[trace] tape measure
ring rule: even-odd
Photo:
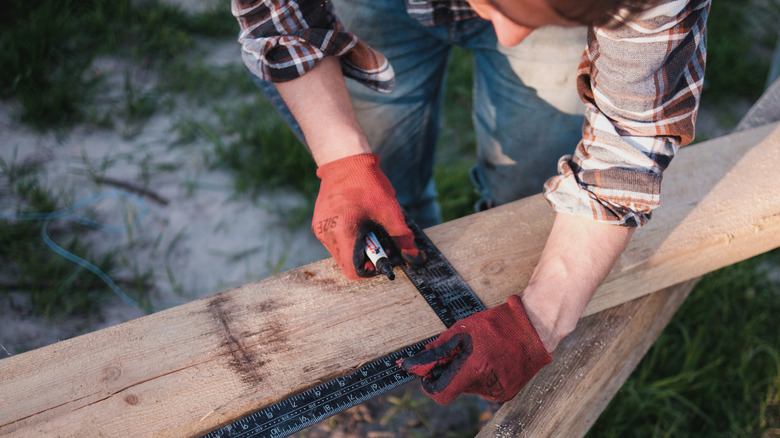
[[[412,356],[423,350],[426,344],[436,338],[434,337],[409,346],[366,364],[350,374],[322,384],[260,410],[222,428],[207,434],[202,438],[281,438],[292,434],[387,391],[413,380],[414,376],[401,369],[396,363],[399,359]],[[421,266],[401,266],[403,271],[446,326],[450,327],[458,320],[485,308],[470,288],[417,225],[407,218],[407,224],[413,232],[417,248],[425,252],[428,260]]]

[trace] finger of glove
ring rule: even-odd
[[[435,373],[435,368],[443,366],[454,359],[461,348],[462,338],[456,335],[443,340],[441,339],[444,334],[427,345],[426,349],[416,355],[403,360],[401,363],[402,368],[412,374],[422,377],[433,377]]]
[[[474,376],[468,376],[467,373],[463,373],[462,369],[466,364],[468,357],[458,356],[438,371],[441,371],[434,376],[430,377],[423,377],[421,385],[426,394],[436,402],[441,405],[446,405],[452,402],[461,395],[466,393]]]
[[[423,252],[418,249],[414,243],[414,236],[411,230],[406,224],[403,214],[399,206],[396,208],[385,210],[381,218],[380,222],[392,239],[396,247],[400,252],[406,262],[415,265],[422,264],[425,260],[425,256]]]
[[[449,404],[460,395],[467,391],[472,382],[480,377],[467,369],[473,349],[471,337],[468,333],[458,333],[444,345],[452,346],[453,341],[457,341],[456,347],[452,350],[448,361],[439,363],[437,367],[423,377],[421,383],[424,390],[433,400],[442,405]]]

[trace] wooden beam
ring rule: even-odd
[[[538,373],[515,398],[504,404],[478,434],[476,438],[545,437],[561,437],[574,438],[584,436],[668,323],[696,283],[694,279],[583,318],[574,332],[564,339],[556,350],[553,362]]]
[[[408,280],[400,276],[392,283],[382,277],[358,283],[344,280],[331,258],[165,311],[19,355],[0,360],[0,436],[194,436],[216,428],[250,412],[353,369],[363,363],[441,332],[444,328]],[[780,160],[780,128],[774,124],[682,149],[665,176],[663,205],[649,225],[636,232],[633,241],[586,309],[586,316],[780,246],[780,175],[773,164]],[[428,229],[429,236],[489,308],[504,302],[509,294],[521,293],[536,263],[552,223],[553,213],[539,195]]]
[[[759,99],[753,105],[743,117],[735,128],[735,131],[741,131],[780,121],[780,77],[776,76]],[[775,53],[775,62],[779,70],[777,74],[780,74],[780,44],[778,44]]]

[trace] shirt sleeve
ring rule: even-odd
[[[703,82],[706,52],[706,21],[711,0],[667,0],[617,29],[589,29],[588,46],[578,70],[578,92],[586,107],[581,139],[573,155],[562,156],[558,164],[558,174],[547,181],[544,188],[545,197],[556,211],[588,217],[601,222],[627,226],[642,226],[651,218],[651,212],[659,205],[662,175],[679,148],[693,140],[695,123]]]
[[[326,0],[231,0],[231,9],[240,26],[239,42],[244,63],[251,72],[262,79],[274,82],[285,82],[301,76],[312,69],[322,59],[328,56],[340,57],[342,70],[346,76],[351,77],[376,90],[387,92],[393,88],[395,78],[392,68],[386,58],[352,34],[346,31],[334,13],[331,3]]]

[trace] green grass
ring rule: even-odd
[[[764,90],[769,70],[769,63],[766,55],[774,49],[777,41],[777,23],[780,18],[780,2],[773,0],[758,2],[750,0],[727,1],[713,1],[708,22],[708,55],[705,79],[705,93],[702,97],[720,99],[727,99],[737,97],[745,97],[755,100]]]
[[[193,46],[195,36],[224,37],[236,34],[236,25],[227,9],[191,16],[183,13],[176,7],[154,1],[62,0],[47,0],[33,3],[16,0],[3,0],[0,4],[4,12],[0,21],[0,86],[0,97],[16,101],[20,108],[18,115],[21,121],[39,130],[66,129],[77,123],[85,121],[103,78],[88,69],[96,56],[108,53],[126,57],[148,65],[158,64],[163,66],[171,60],[185,55]],[[147,105],[142,111],[150,111]]]
[[[262,191],[284,188],[290,188],[313,200],[317,193],[319,182],[315,174],[316,166],[311,156],[292,131],[270,105],[261,97],[257,96],[249,102],[238,102],[214,107],[213,121],[182,120],[178,127],[181,138],[180,143],[186,143],[195,138],[204,140],[213,146],[213,156],[211,160],[215,167],[223,167],[230,170],[234,176],[235,186],[238,193],[256,195]]]
[[[473,54],[455,46],[452,52],[446,80],[441,133],[437,146],[437,162],[434,169],[434,178],[439,196],[443,220],[448,221],[474,213],[474,205],[480,197],[470,180],[469,169],[474,165],[476,158],[476,138],[472,125],[472,113]]]
[[[248,121],[242,123],[239,116],[239,120],[230,118],[224,121],[228,123],[240,123],[250,129],[239,130],[239,139],[227,145],[219,145],[216,149],[218,159],[232,170],[236,176],[236,187],[240,192],[255,191],[261,188],[270,189],[290,187],[310,198],[314,198],[319,185],[315,175],[316,166],[305,148],[286,125],[279,124],[265,130]]]
[[[194,108],[208,107],[218,100],[257,92],[243,69],[234,67],[206,67],[201,59],[205,54],[201,43],[234,41],[238,28],[226,2],[219,9],[188,15],[178,7],[155,1],[109,0],[46,0],[34,3],[6,0],[1,2],[4,11],[0,24],[0,98],[16,103],[18,121],[40,131],[54,131],[61,139],[73,126],[90,125],[98,129],[114,130],[125,138],[132,138],[143,130],[147,120],[161,110],[171,110],[183,100]],[[111,297],[105,285],[91,273],[57,255],[42,242],[40,221],[2,221],[0,236],[0,260],[5,268],[2,273],[11,279],[0,291],[23,290],[30,298],[30,312],[49,317],[91,313]],[[85,238],[95,230],[55,220],[50,228],[51,237],[68,251],[90,261],[109,274],[120,264],[134,272],[130,279],[113,279],[148,311],[151,307],[150,272],[141,271],[119,254],[96,254]],[[45,185],[45,176],[40,169],[29,168],[21,177],[19,165],[10,162],[0,177],[20,180],[9,184],[3,194],[3,211],[13,208],[23,211],[49,212],[66,206],[73,200]],[[258,149],[239,149],[236,145],[215,146],[216,166],[243,166],[244,171],[236,170],[236,187],[245,193],[256,189],[245,175],[251,171],[244,159],[257,157]],[[93,60],[101,56],[109,56],[128,63],[119,91],[111,94],[106,76],[92,67]],[[85,158],[87,176],[95,181],[109,163],[98,164],[97,168]],[[158,77],[154,86],[137,83],[134,77],[139,71],[142,77]],[[248,113],[225,111],[219,118],[228,120]],[[257,125],[247,123],[256,130],[240,137],[258,137]],[[277,187],[284,184],[278,177],[265,186]],[[174,273],[168,272],[174,289],[178,284]],[[222,129],[220,134],[238,136]],[[109,101],[105,95],[119,96]],[[209,126],[195,126],[206,131]]]
[[[473,161],[467,162],[460,162],[449,164],[436,164],[434,171],[434,177],[440,199],[440,204],[444,222],[475,213],[474,206],[479,199],[479,195],[476,189],[472,187],[469,174],[469,170],[473,165]]]
[[[780,324],[777,318],[780,312],[780,282],[768,276],[767,267],[780,268],[780,251],[775,251],[720,270],[705,276],[697,286],[591,430],[589,437],[620,437],[624,436],[749,437],[776,436],[780,426]]]
[[[55,253],[42,239],[43,227],[51,240],[68,252],[92,263],[103,272],[110,274],[117,265],[115,253],[97,254],[84,240],[90,228],[61,219],[46,221],[39,218],[24,219],[7,217],[0,219],[0,266],[4,267],[0,284],[0,293],[22,292],[29,300],[29,312],[49,318],[75,314],[87,315],[109,300],[115,298],[103,282],[91,272]],[[21,216],[32,213],[40,215],[57,211],[70,206],[73,202],[69,194],[60,187],[48,185],[38,163],[11,163],[0,159],[0,202],[4,206],[3,213]],[[122,285],[126,292],[133,291],[137,299],[146,310],[150,309],[150,298],[142,274],[138,272],[135,277]]]

